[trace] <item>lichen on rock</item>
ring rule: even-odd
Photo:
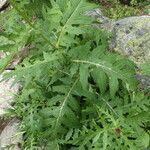
[[[142,74],[139,74],[138,70],[140,69],[140,65],[147,62],[150,58],[150,16],[147,15],[143,16],[137,16],[129,17],[115,21],[103,16],[102,12],[98,9],[90,11],[85,14],[96,18],[99,23],[96,24],[96,27],[108,31],[112,34],[112,39],[110,43],[110,50],[115,51],[124,56],[127,57],[136,64],[138,69],[137,72],[137,78],[141,83],[143,87],[149,88],[150,86],[150,77]]]
[[[91,16],[96,18],[98,23],[94,25],[97,27],[101,29],[104,29],[112,33],[112,39],[110,47],[111,49],[120,53],[121,54],[126,56],[133,61],[138,65],[142,63],[145,63],[149,58],[150,60],[150,16],[137,16],[129,17],[116,21],[112,20],[107,17],[103,16],[103,14],[100,9],[96,9],[85,13],[85,15]]]
[[[112,49],[122,54],[127,56],[133,61],[137,64],[145,63],[149,58],[150,60],[150,16],[140,16],[138,17],[130,17],[116,21],[115,26],[114,24],[113,30]]]

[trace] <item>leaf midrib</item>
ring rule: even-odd
[[[118,72],[111,69],[113,68],[110,68],[102,64],[88,61],[84,60],[73,60],[73,62],[78,63],[82,63],[92,65],[99,67],[100,67],[105,70],[112,72],[117,75],[118,75],[122,78],[126,79],[127,81],[127,78],[123,75],[122,75]]]
[[[80,78],[77,78],[70,89],[63,101],[62,106],[61,104],[60,110],[58,116],[56,120],[55,128],[57,128],[59,124],[61,116],[62,116],[62,112],[70,95],[73,90],[79,79]]]
[[[69,23],[71,19],[74,15],[78,9],[82,2],[82,0],[80,0],[79,4],[77,6],[68,19],[61,30],[60,34],[57,41],[56,45],[57,49],[59,46],[60,40],[62,36],[64,33],[64,31],[66,27]]]

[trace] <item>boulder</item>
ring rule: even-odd
[[[150,60],[150,17],[149,15],[141,16],[137,16],[129,17],[115,21],[105,17],[99,9],[96,9],[85,13],[87,14],[85,15],[91,16],[96,18],[99,23],[95,24],[95,26],[101,29],[103,29],[112,33],[112,38],[110,46],[110,49],[119,53],[127,57],[134,62],[137,66],[138,70],[140,69],[140,65]],[[137,80],[140,80],[144,88],[149,88],[150,86],[150,76],[146,76],[141,74],[137,74],[136,76]]]
[[[134,62],[137,66],[138,70],[136,71],[140,70],[140,65],[146,63],[149,59],[150,61],[150,16],[140,16],[138,17],[130,17],[116,21],[113,25],[112,32],[113,37],[112,38],[111,45],[111,49],[123,55],[124,55]],[[150,87],[150,76],[145,75],[137,73],[136,78],[141,82],[142,88],[147,89],[149,89]]]
[[[102,12],[98,9],[94,9],[96,10],[89,11],[85,13],[85,15],[95,17],[99,23],[96,24],[96,28],[97,27],[101,29],[104,29],[111,32],[112,33],[112,37],[111,46],[110,44],[111,49],[116,51],[123,55],[127,56],[133,61],[137,64],[145,63],[150,57],[150,16],[148,15],[142,16],[138,16],[128,17],[117,21],[109,19],[109,18],[104,16]]]

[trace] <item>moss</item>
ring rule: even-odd
[[[125,17],[139,15],[143,13],[139,10],[139,9],[128,6],[127,5],[123,6],[119,4],[116,4],[116,5],[108,10],[107,9],[104,13],[111,18],[116,19]]]
[[[144,14],[146,14],[150,13],[150,7],[149,0],[131,0],[128,4],[124,3],[121,3],[121,0],[89,0],[92,1],[99,3],[101,8],[103,11],[105,16],[108,16],[109,18],[116,19],[122,18],[130,16],[136,16]]]

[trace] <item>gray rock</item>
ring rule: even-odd
[[[104,16],[103,16],[102,12],[98,9],[94,9],[96,10],[89,11],[85,13],[85,15],[95,17],[99,23],[95,25],[97,26],[96,27],[112,32],[112,36],[113,36],[111,44],[111,49],[112,49],[122,54],[127,56],[137,64],[140,64],[146,62],[149,58],[150,60],[150,16],[145,16],[129,17],[116,21],[110,19]]]
[[[135,76],[138,81],[140,81],[142,86],[140,87],[143,89],[149,89],[150,87],[150,76],[140,74],[136,74],[136,76]]]
[[[96,10],[92,10],[87,12],[86,11],[84,15],[91,16],[91,17],[95,17],[98,23],[93,25],[97,26],[96,27],[107,30],[108,31],[112,31],[113,29],[113,28],[115,21],[110,19],[109,18],[104,16],[100,9],[94,9]]]
[[[109,18],[104,16],[100,9],[96,9],[94,10],[88,11],[84,13],[84,15],[89,16],[91,16],[96,18],[100,21],[98,22],[107,23],[111,21],[111,19],[109,19]]]
[[[137,66],[140,70],[140,65],[150,60],[150,16],[140,16],[138,17],[130,17],[116,21],[113,25],[112,33],[113,37],[111,43],[111,49],[116,51],[120,53],[121,54],[126,56],[136,64],[137,64]],[[142,88],[146,89],[150,88],[150,76],[146,76],[141,74],[137,74],[136,78],[141,82],[142,86]]]
[[[0,82],[0,149],[2,149],[7,146],[13,145],[15,147],[13,148],[9,148],[12,150],[19,150],[19,147],[17,145],[18,141],[20,141],[21,135],[18,136],[18,124],[19,124],[18,120],[14,119],[8,122],[8,120],[5,120],[1,119],[5,114],[6,113],[8,108],[12,108],[11,103],[13,102],[13,98],[14,94],[17,94],[20,86],[17,84],[14,86],[12,86],[14,79],[10,79]],[[0,75],[0,80],[4,79],[3,78],[3,74]],[[4,57],[1,52],[1,57]],[[6,73],[7,71],[3,72]]]
[[[138,65],[144,63],[149,59],[150,59],[150,16],[140,16],[138,17],[130,17],[116,21],[113,27],[112,34],[113,32],[113,38],[111,48],[120,53],[127,56]]]
[[[16,95],[18,91],[20,86],[18,85],[20,84],[17,84],[13,86],[12,85],[14,81],[13,77],[12,79],[7,80],[0,82],[0,117],[5,114],[7,109],[10,108],[12,108],[11,104],[13,101],[13,97],[15,93]],[[0,75],[0,80],[4,79],[3,78],[3,75]]]
[[[146,62],[150,59],[150,16],[137,16],[129,17],[116,21],[110,19],[104,16],[103,16],[102,12],[98,9],[96,9],[85,13],[85,15],[91,16],[96,18],[98,22],[95,26],[101,29],[104,29],[111,32],[112,34],[112,40],[110,45],[110,49],[119,53],[122,55],[124,55],[134,62],[140,70],[140,64],[142,64]],[[141,81],[143,87],[150,87],[150,77],[138,74],[137,75],[137,79]]]
[[[0,0],[0,9],[6,4],[7,0]]]
[[[14,119],[10,121],[7,125],[2,132],[0,136],[0,149],[7,149],[16,150],[20,150],[19,146],[18,146],[22,141],[22,133],[19,132],[19,121],[16,119]],[[10,147],[11,148],[6,148],[6,147]]]

